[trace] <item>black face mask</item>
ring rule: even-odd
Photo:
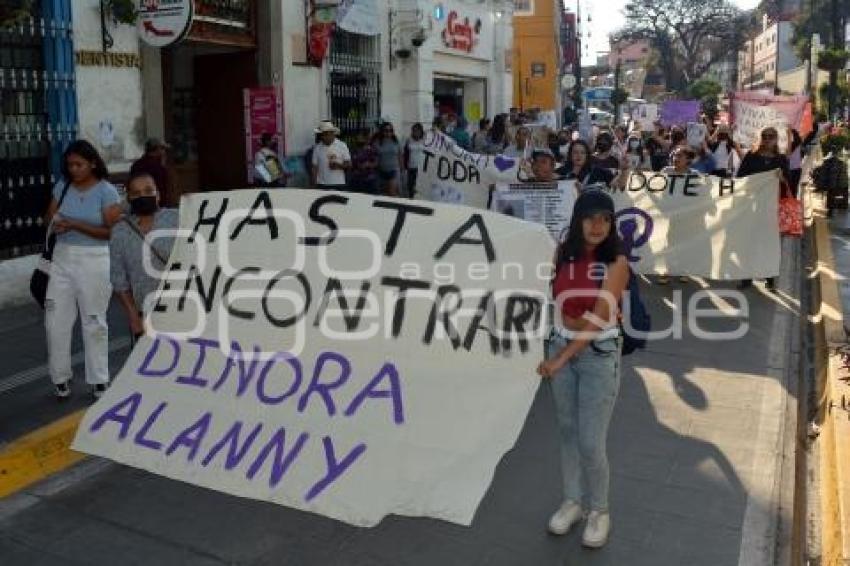
[[[130,210],[133,215],[142,216],[153,215],[158,209],[157,196],[143,196],[130,200]]]

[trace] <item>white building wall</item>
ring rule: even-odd
[[[79,115],[79,136],[93,143],[107,163],[111,172],[128,171],[130,165],[142,152],[145,134],[143,111],[141,70],[137,68],[76,65],[76,86]],[[102,46],[99,0],[73,0],[72,11],[75,51],[102,51]],[[139,43],[134,26],[122,25],[110,25],[108,29],[114,40],[112,52],[139,54]]]
[[[390,0],[379,3],[380,15],[382,72],[381,77],[381,116],[391,121],[405,138],[412,124],[419,121],[428,127],[433,117],[433,83],[435,74],[486,79],[486,107],[482,107],[482,117],[505,111],[512,105],[512,76],[505,67],[505,51],[510,48],[513,38],[510,12],[511,2],[502,0]],[[304,26],[304,4],[300,2],[283,2],[272,7],[270,17],[272,21],[270,63],[283,82],[285,101],[285,119],[287,154],[298,155],[305,153],[313,143],[313,130],[318,122],[330,116],[327,63],[320,68],[298,64],[303,58],[306,41]],[[473,18],[480,18],[490,31],[482,36],[483,45],[471,57],[442,47],[440,35],[446,24],[433,18],[436,5],[443,5],[448,11],[453,8]],[[400,18],[412,18],[415,10],[420,10],[431,33],[428,39],[420,48],[411,48],[411,57],[404,59],[390,56],[399,41],[409,40],[409,33],[397,28],[393,30],[394,46],[390,46],[390,9],[397,10],[394,20],[397,24]],[[277,24],[280,34],[273,30]]]

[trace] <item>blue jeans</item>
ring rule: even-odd
[[[620,338],[611,338],[595,342],[576,356],[549,380],[558,421],[564,498],[580,503],[591,510],[608,511],[609,477],[610,473],[607,455],[607,433],[620,384]],[[553,356],[567,344],[568,340],[555,335],[547,344],[547,358]]]

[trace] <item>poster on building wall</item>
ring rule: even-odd
[[[791,127],[799,130],[803,122],[806,105],[809,101],[807,95],[785,96],[775,95],[768,93],[744,92],[736,92],[731,98],[731,112],[735,141],[746,147],[750,147],[758,141],[761,130],[768,126],[776,128],[779,135],[779,148],[784,151],[787,146],[787,128]]]
[[[574,180],[546,183],[517,183],[496,185],[491,201],[491,210],[519,219],[544,225],[555,242],[562,242],[568,228],[577,194]]]
[[[278,86],[243,89],[246,155],[246,166],[247,182],[252,183],[257,175],[254,166],[254,157],[261,148],[261,139],[264,134],[269,134],[276,146],[279,162],[284,163],[285,145],[283,89]]]
[[[183,195],[179,223],[186,236],[176,242],[147,335],[140,338],[112,386],[84,415],[72,448],[215,491],[290,507],[364,527],[377,525],[387,514],[434,518],[469,526],[504,454],[515,445],[541,381],[534,371],[542,358],[549,273],[554,246],[543,227],[483,210],[354,194],[308,190],[240,190]]]

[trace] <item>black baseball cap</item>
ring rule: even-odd
[[[589,189],[582,192],[579,196],[574,206],[573,215],[576,218],[586,218],[598,213],[606,213],[612,216],[615,214],[615,208],[613,200],[607,192],[599,189]]]

